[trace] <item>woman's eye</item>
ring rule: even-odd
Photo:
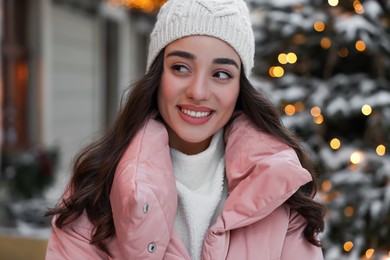
[[[229,73],[221,71],[217,72],[214,74],[214,78],[215,77],[219,79],[223,79],[222,80],[231,78],[232,77]]]
[[[172,69],[179,72],[187,72],[189,71],[185,66],[181,65],[174,65],[173,64]]]

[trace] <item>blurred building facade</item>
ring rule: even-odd
[[[71,162],[77,151],[103,132],[112,122],[119,107],[122,93],[131,83],[144,73],[146,48],[149,34],[153,23],[153,16],[131,11],[109,1],[88,0],[1,0],[2,18],[1,22],[2,28],[1,38],[2,42],[1,77],[1,132],[0,139],[3,153],[27,150],[33,147],[58,147],[60,161],[57,173],[57,184],[53,190],[52,199],[56,200],[69,177]]]

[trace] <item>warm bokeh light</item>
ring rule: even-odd
[[[362,4],[359,2],[361,1],[355,0],[353,4],[353,6],[355,10],[356,13],[358,14],[362,14],[364,13],[364,9]]]
[[[364,104],[366,105],[363,105],[361,110],[363,114],[367,116],[371,114],[372,113],[372,109],[370,105]]]
[[[297,62],[297,58],[298,59],[296,54],[292,52],[291,52],[287,54],[287,62],[291,64],[293,64]]]
[[[310,112],[313,117],[316,117],[321,115],[321,109],[317,106],[315,106],[311,108]]]
[[[301,34],[297,34],[292,37],[292,42],[296,44],[302,44],[306,42],[306,40],[305,35]]]
[[[354,208],[352,206],[348,206],[344,208],[344,214],[346,217],[350,217],[353,216],[354,212]]]
[[[321,185],[321,189],[325,192],[329,192],[332,188],[332,182],[330,180],[326,180],[324,181],[323,181]]]
[[[335,150],[339,149],[341,146],[341,141],[337,138],[333,138],[330,142],[330,147]]]
[[[288,62],[287,59],[287,54],[285,53],[281,53],[278,55],[278,59],[279,63],[284,64],[286,64]]]
[[[374,255],[375,251],[375,250],[371,248],[367,250],[366,249],[365,255],[368,259],[372,257]]]
[[[362,52],[366,49],[366,45],[362,40],[358,40],[355,45],[355,47],[358,51]]]
[[[350,241],[346,241],[348,242],[345,242],[343,247],[345,251],[349,252],[353,247],[354,246],[352,242]]]
[[[108,0],[108,4],[115,7],[123,6],[130,9],[136,9],[140,10],[144,12],[150,13],[160,8],[166,1],[167,0]]]
[[[315,22],[313,26],[314,28],[317,32],[321,32],[324,31],[325,27],[325,25],[322,21],[319,21]]]
[[[280,66],[273,66],[269,69],[269,73],[271,77],[275,77],[279,78],[283,76],[284,74],[284,69]]]
[[[324,119],[322,115],[318,115],[320,116],[314,117],[313,121],[317,124],[322,124],[324,120]]]
[[[386,151],[386,147],[385,146],[381,144],[382,145],[378,145],[376,149],[376,153],[380,156],[381,156],[385,155]]]
[[[325,37],[321,39],[320,44],[322,48],[327,49],[331,47],[331,40],[329,38]]]
[[[358,151],[354,152],[353,152],[350,157],[350,160],[352,164],[357,164],[361,163],[364,159],[364,154],[362,152]]]
[[[296,109],[297,112],[300,112],[304,110],[305,108],[305,104],[301,101],[299,101],[294,104],[294,105]]]
[[[284,110],[287,115],[291,115],[290,116],[295,114],[296,110],[295,106],[291,104],[287,104],[289,105],[286,105]]]
[[[331,6],[337,6],[339,3],[339,1],[337,0],[328,0],[328,4]]]
[[[348,49],[345,47],[341,48],[338,52],[338,55],[343,58],[347,57],[349,53]]]

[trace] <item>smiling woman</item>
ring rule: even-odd
[[[239,92],[240,66],[240,58],[231,46],[221,40],[207,36],[193,36],[180,39],[169,44],[165,49],[164,67],[158,94],[158,105],[159,111],[168,129],[170,147],[178,150],[186,154],[196,154],[202,152],[209,146],[212,136],[219,130],[223,128],[232,116]]]
[[[317,234],[323,231],[324,207],[312,199],[316,192],[315,176],[309,159],[297,139],[282,126],[277,110],[268,99],[254,89],[248,79],[254,62],[254,39],[247,8],[243,0],[169,0],[161,9],[150,39],[147,72],[135,85],[112,128],[100,139],[83,149],[76,158],[73,169],[73,176],[58,206],[48,212],[53,218],[53,231],[47,249],[47,259],[79,258],[108,259],[227,259],[323,259]]]

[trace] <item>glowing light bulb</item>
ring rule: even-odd
[[[321,115],[314,117],[313,121],[317,124],[322,124],[324,120],[324,117]]]
[[[321,109],[317,106],[313,106],[315,107],[312,107],[310,111],[312,116],[315,117],[319,116],[320,114],[321,116]]]
[[[339,149],[341,146],[341,141],[337,138],[333,138],[330,142],[330,147],[335,150]]]
[[[317,32],[321,32],[324,31],[325,27],[325,25],[322,21],[319,21],[315,22],[313,26],[314,28]]]
[[[365,255],[368,259],[372,257],[374,255],[375,251],[375,250],[371,248],[367,250],[366,249]]]
[[[372,109],[370,105],[364,104],[366,105],[363,105],[361,110],[363,114],[367,116],[371,114],[372,113]]]
[[[287,104],[289,105],[286,105],[284,111],[285,109],[285,113],[290,116],[295,114],[296,110],[295,106],[291,104]]]
[[[331,47],[331,40],[327,37],[325,37],[321,39],[320,44],[322,48],[327,49]]]
[[[344,211],[344,215],[347,217],[349,217],[353,216],[354,212],[354,208],[352,206],[349,206],[345,207]]]
[[[331,190],[332,186],[332,182],[330,180],[326,180],[322,182],[321,187],[324,192],[329,192]]]
[[[353,247],[354,246],[352,242],[350,241],[346,241],[348,242],[345,242],[343,247],[346,252],[349,252]]]
[[[339,3],[339,1],[337,0],[328,0],[328,4],[331,6],[337,6]]]
[[[347,57],[349,53],[348,49],[345,47],[341,48],[338,52],[338,55],[343,58]]]
[[[350,160],[352,164],[357,164],[361,163],[364,159],[364,154],[362,152],[358,151],[354,152],[353,152],[350,157]]]
[[[280,66],[272,66],[269,71],[269,73],[271,76],[272,77],[280,78],[281,77],[284,75],[284,69]]]
[[[366,49],[366,45],[362,40],[358,40],[355,45],[355,47],[358,51],[362,52]]]
[[[358,14],[362,14],[364,13],[364,9],[362,4],[359,2],[361,1],[355,0],[353,4],[353,6],[355,10],[356,13]]]
[[[386,151],[386,147],[385,146],[381,144],[382,145],[378,145],[376,149],[376,153],[380,156],[381,156],[385,155]]]
[[[285,53],[281,53],[278,55],[278,59],[279,63],[284,64],[286,64],[288,62],[287,59],[287,54]]]
[[[287,54],[287,62],[291,64],[292,64],[296,63],[297,59],[297,55],[295,53],[291,52]]]

